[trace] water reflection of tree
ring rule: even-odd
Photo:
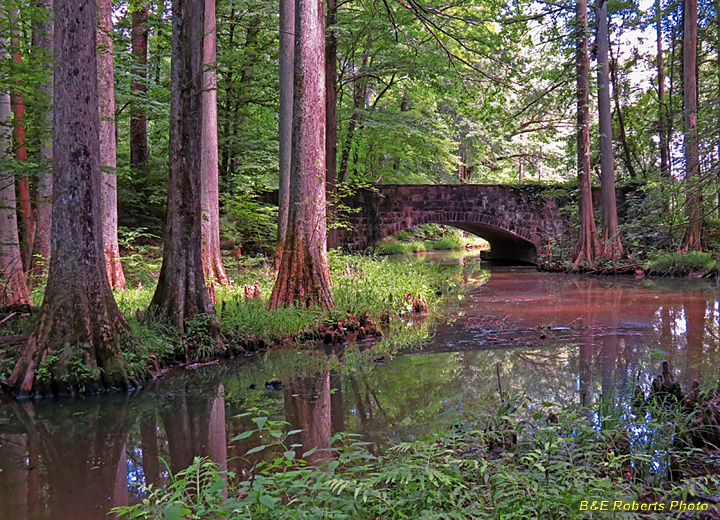
[[[49,490],[46,507],[51,518],[69,518],[76,519],[103,518],[111,507],[128,504],[126,444],[127,438],[136,416],[132,411],[131,396],[118,396],[109,403],[107,399],[86,399],[75,401],[67,400],[62,406],[57,402],[51,402],[35,404],[31,402],[11,402],[6,404],[13,412],[26,432],[28,444],[33,443],[37,445],[46,477],[45,484]],[[37,507],[40,496],[30,494],[28,507]],[[31,489],[34,485],[29,471],[27,488]]]
[[[206,456],[223,467],[227,460],[227,448],[225,424],[225,412],[224,389],[222,384],[217,383],[213,394],[209,397],[197,396],[188,390],[174,393],[172,397],[173,402],[171,406],[166,407],[161,414],[162,423],[164,427],[170,456],[170,468],[173,473],[183,470],[193,462],[194,457],[201,456]]]
[[[286,419],[293,429],[301,429],[298,442],[297,437],[293,437],[291,441],[303,445],[295,450],[298,458],[314,447],[319,450],[304,458],[311,462],[317,461],[328,457],[327,452],[321,450],[329,447],[332,431],[331,390],[331,376],[330,371],[326,369],[318,374],[298,376],[286,383],[284,387],[284,398]]]

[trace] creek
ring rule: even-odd
[[[464,289],[452,297],[433,325],[434,335],[424,349],[386,358],[371,354],[371,344],[308,351],[310,347],[280,349],[258,357],[240,358],[191,370],[182,368],[134,393],[12,402],[0,407],[0,520],[98,520],[113,507],[137,500],[138,484],[165,484],[169,474],[188,466],[196,456],[208,456],[237,474],[244,474],[265,457],[282,453],[275,448],[244,456],[257,442],[257,436],[231,442],[239,433],[256,428],[251,415],[237,416],[250,409],[266,410],[272,419],[288,421],[288,429],[303,429],[292,438],[301,452],[315,446],[326,446],[334,432],[360,433],[373,451],[398,441],[419,438],[446,427],[461,413],[493,409],[499,401],[498,382],[505,394],[523,394],[537,402],[587,402],[607,394],[626,395],[638,384],[646,389],[666,359],[685,390],[696,379],[705,384],[717,381],[720,362],[720,292],[713,281],[687,279],[640,280],[537,272],[533,267],[492,266],[467,253],[418,255],[398,261],[441,261],[461,265],[458,282]],[[410,319],[406,328],[419,326]],[[337,358],[329,364],[327,354]]]

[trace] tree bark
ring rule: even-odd
[[[687,194],[685,210],[687,221],[683,241],[683,250],[698,250],[702,248],[701,234],[703,221],[702,206],[702,195],[699,187],[700,175],[697,98],[697,0],[684,0],[683,7],[683,80],[684,102],[684,125],[685,185]]]
[[[19,395],[92,391],[108,388],[125,388],[129,386],[128,368],[121,349],[123,338],[131,333],[113,298],[104,263],[102,242],[100,150],[97,75],[96,30],[97,16],[95,0],[55,0],[54,71],[54,167],[52,245],[49,273],[42,309],[36,328],[21,351],[19,359],[8,381],[8,386]],[[42,379],[36,376],[36,371],[43,367]],[[78,364],[85,366],[83,370],[76,370]]]
[[[278,235],[275,258],[275,262],[278,267],[284,252],[288,226],[288,217],[290,206],[290,184],[291,170],[293,110],[293,78],[295,47],[295,0],[280,0],[279,71],[279,94],[280,98],[279,121],[279,196]]]
[[[130,86],[135,98],[131,106],[130,117],[130,164],[137,166],[148,164],[149,159],[149,153],[147,133],[147,114],[145,109],[140,106],[142,102],[139,100],[147,97],[147,82],[148,34],[148,24],[149,2],[141,1],[136,4],[136,9],[131,12],[131,39],[133,62],[134,66],[131,70],[134,79]]]
[[[656,12],[657,68],[658,92],[659,113],[658,124],[659,142],[661,163],[660,167],[661,177],[670,178],[669,151],[669,146],[667,130],[668,124],[668,107],[666,102],[665,89],[665,82],[662,33],[662,7],[661,0],[656,0],[655,8]]]
[[[0,290],[0,304],[5,306],[15,304],[30,304],[31,302],[24,276],[19,237],[16,200],[15,181],[12,172],[0,172],[0,274],[2,278],[2,286]],[[11,115],[11,102],[10,95],[8,91],[0,93],[0,156],[12,157],[12,141],[10,133]],[[0,52],[4,52],[7,47],[5,39],[0,37]]]
[[[115,116],[114,67],[112,32],[112,0],[97,0],[98,18],[98,32],[97,36],[98,54],[97,60],[100,127],[100,152],[102,172],[101,205],[104,256],[107,274],[111,287],[122,289],[126,289],[126,282],[120,256],[118,238],[118,220],[117,197]]]
[[[337,189],[336,183],[337,177],[337,51],[338,36],[333,28],[337,23],[337,0],[327,0],[327,26],[332,28],[327,32],[326,41],[325,72],[326,76],[326,194],[328,202],[328,223],[334,223],[336,219]],[[337,227],[330,225],[328,231],[328,248],[335,248],[339,246]]]
[[[171,94],[168,201],[162,265],[157,287],[150,305],[150,315],[164,318],[179,330],[184,332],[187,322],[203,314],[215,314],[204,279],[202,259],[202,248],[201,201],[197,195],[201,190],[202,120],[203,52],[204,22],[204,3],[198,0],[172,0],[173,26],[171,74]]]
[[[218,133],[217,126],[217,86],[216,63],[216,23],[215,0],[205,0],[205,16],[203,50],[202,118],[201,200],[202,212],[202,260],[205,279],[210,286],[216,284],[227,285],[229,281],[224,269],[220,249],[219,181]],[[215,295],[212,289],[209,294]]]
[[[329,310],[334,304],[330,290],[330,274],[327,262],[325,137],[325,41],[323,0],[306,0],[295,4],[295,49],[291,172],[289,190],[288,224],[286,240],[282,247],[277,279],[269,303],[271,310],[286,305],[316,305]]]
[[[42,135],[38,155],[38,160],[42,172],[38,174],[35,194],[36,202],[36,228],[30,265],[31,283],[41,277],[46,271],[50,256],[51,244],[52,198],[52,140],[53,118],[52,111],[48,108],[44,115],[45,128]],[[53,25],[52,14],[47,17],[33,22],[33,45],[41,55],[44,63],[48,65],[46,81],[38,87],[50,106],[53,98],[52,77],[52,61]],[[37,0],[37,6],[52,13],[53,0]]]
[[[18,178],[18,200],[22,231],[21,254],[23,266],[29,266],[33,246],[35,230],[35,224],[31,199],[29,180],[26,174]],[[13,110],[13,120],[14,144],[17,160],[21,162],[27,162],[24,95],[19,88],[12,94]],[[13,11],[10,15],[10,20],[13,26],[12,31],[12,47],[14,51],[12,55],[12,60],[22,65],[22,57],[20,51],[20,32],[17,12]],[[22,77],[15,78],[17,84],[21,84]]]
[[[610,97],[608,16],[607,6],[608,0],[598,0],[596,8],[597,22],[598,76],[598,100],[600,143],[601,173],[602,205],[603,221],[602,240],[603,256],[610,259],[615,259],[622,255],[623,250],[619,234],[615,187],[614,158],[612,142],[612,111]]]
[[[579,266],[581,262],[585,261],[589,267],[594,267],[595,258],[599,249],[599,245],[593,212],[591,182],[590,145],[589,128],[590,124],[589,103],[589,72],[587,0],[577,0],[576,5],[576,30],[577,34],[576,63],[577,85],[577,142],[578,164],[578,197],[580,226],[574,267]]]

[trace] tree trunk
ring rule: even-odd
[[[29,266],[33,245],[35,230],[35,225],[28,176],[24,175],[18,178],[18,199],[22,230],[21,255],[23,266]],[[19,88],[12,94],[13,110],[13,118],[14,144],[17,160],[21,162],[27,162],[24,97],[22,92]],[[12,42],[11,46],[14,50],[11,58],[19,64],[23,63],[20,51],[20,42],[19,38],[20,32],[17,12],[12,11],[9,16],[12,24]],[[23,77],[16,77],[17,84],[21,84]]]
[[[308,0],[295,3],[295,40],[292,147],[287,236],[282,249],[277,279],[269,303],[271,309],[296,304],[308,306],[316,304],[325,309],[334,306],[330,289],[330,275],[327,260],[327,250],[325,180],[326,171],[325,158],[325,51],[324,17],[323,0]]]
[[[606,258],[614,259],[622,255],[623,250],[619,235],[615,186],[614,159],[612,141],[612,112],[610,99],[609,62],[609,45],[607,0],[598,0],[596,13],[598,26],[597,31],[598,67],[598,99],[600,142],[602,205],[603,221],[602,240],[603,254]]]
[[[290,180],[291,174],[293,99],[293,78],[295,46],[295,0],[280,0],[279,71],[279,94],[280,98],[279,121],[279,196],[278,235],[275,258],[275,262],[278,267],[284,251],[288,227],[288,218],[290,206]]]
[[[112,0],[97,0],[98,18],[98,32],[97,36],[98,54],[97,60],[100,125],[100,154],[102,169],[102,227],[104,256],[107,274],[111,287],[125,289],[126,283],[120,256],[118,240],[118,220],[117,197],[115,113],[114,72],[112,29]]]
[[[202,120],[203,52],[204,22],[204,3],[197,0],[173,0],[172,8],[173,22],[171,76],[171,94],[168,202],[162,266],[156,290],[150,305],[150,315],[165,318],[180,331],[185,330],[186,323],[199,315],[215,313],[204,279],[201,250],[202,246],[201,201],[197,195],[201,190]]]
[[[577,39],[576,62],[577,86],[577,136],[579,204],[579,213],[580,225],[576,256],[574,267],[585,261],[590,268],[594,266],[596,254],[599,250],[599,245],[593,212],[591,182],[590,145],[589,128],[590,124],[589,103],[589,72],[587,0],[577,0],[576,5],[576,25]]]
[[[102,243],[101,186],[96,39],[96,0],[55,0],[54,75],[54,168],[52,246],[49,274],[42,309],[36,328],[21,351],[19,359],[8,381],[9,388],[21,395],[86,391],[90,392],[106,388],[125,388],[129,386],[128,368],[121,349],[123,338],[131,333],[113,298],[104,264]],[[44,369],[41,377],[35,376],[39,367]]]
[[[661,176],[665,178],[670,178],[669,153],[669,147],[667,129],[668,108],[665,97],[665,81],[663,51],[662,34],[662,9],[661,0],[656,0],[656,13],[657,67],[658,89],[659,114],[658,123],[659,142],[661,163],[660,168]]]
[[[611,79],[613,90],[613,96],[616,114],[617,114],[618,125],[623,152],[623,158],[626,168],[631,179],[635,179],[637,174],[632,163],[632,156],[628,141],[624,118],[621,107],[619,91],[620,91],[617,71],[618,63],[610,47],[611,69]]]
[[[12,172],[0,172],[0,274],[2,278],[2,286],[0,290],[0,305],[25,304],[31,303],[27,286],[24,277],[19,238],[17,215],[15,184]],[[0,156],[12,157],[12,140],[10,134],[11,110],[11,101],[9,92],[0,92]],[[0,38],[0,52],[4,52],[7,47],[5,38]]]
[[[330,29],[326,38],[326,54],[325,58],[326,90],[326,195],[328,202],[328,222],[332,223],[336,222],[337,188],[336,184],[337,176],[337,49],[338,38],[334,29]],[[337,23],[337,0],[327,0],[327,27],[334,27]],[[339,247],[337,227],[330,226],[328,230],[328,248],[334,248]]]
[[[35,194],[36,202],[36,229],[30,266],[31,282],[40,278],[46,271],[50,256],[51,243],[52,199],[52,137],[53,119],[52,110],[48,108],[44,116],[45,129],[41,137],[38,160],[42,172],[38,174]],[[53,97],[52,78],[52,61],[53,27],[52,14],[47,17],[33,22],[33,45],[41,55],[44,63],[48,65],[46,80],[39,88],[40,92],[46,97],[44,101],[51,105]],[[52,12],[52,0],[37,0],[37,6],[51,13]]]
[[[205,279],[210,286],[216,284],[227,285],[229,281],[224,269],[220,249],[219,181],[218,133],[217,126],[217,86],[216,63],[216,23],[215,0],[205,0],[205,18],[203,48],[203,64],[204,68],[202,90],[202,151],[201,172],[202,240],[202,260]],[[214,289],[209,293],[214,296]]]
[[[135,98],[131,106],[130,117],[130,165],[144,165],[148,163],[149,155],[147,132],[147,114],[145,109],[139,106],[147,95],[147,86],[148,24],[149,2],[145,1],[136,2],[136,9],[132,11],[131,18],[132,27],[131,34],[132,53],[134,66],[131,70],[134,79],[130,86]]]
[[[687,222],[683,242],[683,250],[698,250],[702,249],[701,234],[703,221],[702,206],[702,197],[699,185],[700,175],[697,98],[697,0],[684,0],[683,9],[683,80],[684,102],[684,127],[685,183],[687,195],[685,211]]]

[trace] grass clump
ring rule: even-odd
[[[680,276],[695,272],[706,272],[714,270],[717,266],[716,261],[712,254],[708,252],[692,251],[687,252],[663,252],[651,253],[648,258],[643,267],[652,273],[662,275]]]

